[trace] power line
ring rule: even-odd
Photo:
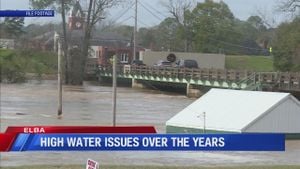
[[[133,18],[135,17],[131,16],[125,19],[120,22],[118,22],[118,24],[122,24],[127,21],[131,19],[135,19]],[[147,27],[152,27],[150,26],[144,22],[138,19],[138,22],[144,26]]]
[[[119,22],[118,23],[118,24],[122,24],[127,21],[133,18],[133,16],[131,16]]]
[[[131,9],[132,9],[135,4],[133,3],[126,9],[124,9],[126,10],[118,15],[115,15],[118,17],[113,17],[112,20],[113,24],[114,23],[120,19],[122,17]]]
[[[131,3],[129,7],[124,10],[125,11],[120,12],[112,18],[112,23],[114,23],[118,21],[121,17],[125,15],[128,11],[134,7],[135,3]],[[164,20],[163,19],[154,13],[148,8],[139,1],[138,2],[139,4],[152,15],[157,19],[160,21]],[[164,17],[168,17],[164,15],[160,12],[151,6],[147,4],[151,9],[160,14]],[[134,17],[131,16],[125,19],[118,23],[121,24],[131,19],[132,18]],[[152,27],[150,26],[144,22],[140,20],[137,21],[142,24],[142,25],[148,27]]]
[[[156,9],[148,3],[146,2],[148,1],[143,1],[143,3],[144,3],[153,10],[162,16],[166,18],[170,17],[168,16],[167,16],[158,10]]]
[[[230,43],[231,42],[226,42],[224,41],[211,38],[208,39],[215,41],[228,45],[241,48],[253,50],[260,51],[264,50],[262,49],[249,47],[236,44]]]
[[[127,11],[133,7],[134,3],[133,2],[130,4],[129,5],[127,8],[125,8],[117,13],[114,17],[111,18],[113,19],[115,19],[120,18],[118,17],[125,15],[123,14],[127,12],[125,11]]]
[[[158,16],[155,14],[145,6],[141,3],[139,1],[138,3],[146,10],[157,19],[160,21],[163,21],[163,19],[162,19]]]

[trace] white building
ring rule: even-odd
[[[167,132],[172,133],[201,132],[212,133],[285,133],[290,135],[288,136],[300,136],[300,102],[294,97],[288,93],[263,92],[251,91],[228,90],[222,89],[211,89],[208,93],[203,96],[190,105],[166,122]]]

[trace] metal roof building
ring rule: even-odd
[[[300,102],[294,97],[288,93],[263,92],[217,89],[211,89],[210,91],[190,105],[166,122],[167,130],[168,133],[187,133],[191,132],[222,133],[285,133],[294,135],[296,134],[300,134]]]

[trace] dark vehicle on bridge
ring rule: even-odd
[[[196,60],[184,60],[182,59],[176,62],[176,67],[181,68],[198,68],[198,64]]]
[[[131,64],[131,65],[136,66],[145,66],[147,65],[142,62],[144,61],[138,60],[133,60]]]

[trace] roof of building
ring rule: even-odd
[[[269,112],[285,100],[290,98],[294,100],[299,103],[300,102],[288,93],[265,92],[249,91],[232,90],[222,89],[211,89],[210,91],[190,105],[166,122],[166,126],[173,126],[182,127],[203,129],[204,123],[204,111],[205,113],[205,121],[207,130],[227,131],[236,132],[241,132],[250,124],[258,119],[262,118],[265,114]]]

